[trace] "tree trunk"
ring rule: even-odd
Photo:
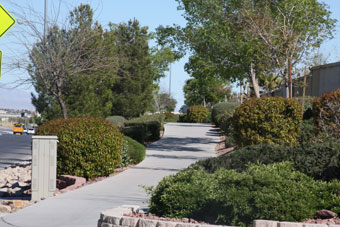
[[[293,97],[292,90],[292,58],[290,57],[288,61],[288,82],[289,94],[289,98],[292,98]]]
[[[252,82],[253,89],[255,94],[256,98],[260,98],[260,94],[259,90],[258,79],[256,78],[256,74],[254,69],[254,65],[255,64],[251,63],[250,70],[250,74]]]
[[[66,119],[68,118],[67,114],[67,110],[66,105],[61,96],[62,95],[58,95],[57,99],[61,109],[62,110],[63,118]]]

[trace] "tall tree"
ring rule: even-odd
[[[147,30],[147,27],[141,27],[137,20],[131,20],[127,23],[122,23],[117,25],[111,24],[109,33],[115,37],[115,45],[117,49],[118,63],[118,77],[112,89],[114,100],[112,106],[112,115],[120,115],[129,118],[136,117],[144,113],[152,102],[152,98],[153,82],[155,78],[154,69],[152,66],[152,57],[150,53],[150,49],[148,43],[150,36]]]
[[[255,96],[260,97],[259,77],[266,78],[267,74],[270,78],[274,72],[285,79],[289,66],[294,66],[308,49],[318,44],[327,38],[331,37],[332,30],[335,21],[330,18],[330,14],[325,4],[319,3],[315,0],[262,0],[258,1],[250,0],[176,0],[179,4],[179,9],[184,11],[183,15],[187,21],[186,27],[182,28],[176,25],[171,27],[159,27],[158,31],[160,44],[167,44],[171,46],[177,46],[179,52],[189,49],[193,55],[205,61],[207,65],[215,71],[214,76],[225,78],[232,81],[237,80],[241,81],[246,77],[251,81]],[[271,40],[271,46],[266,41],[269,36]],[[268,37],[263,36],[264,32]]]
[[[69,90],[71,85],[79,85],[80,81],[78,78],[88,78],[89,81],[98,81],[100,85],[104,81],[111,83],[112,81],[99,77],[111,72],[115,69],[116,57],[107,53],[108,46],[105,46],[102,39],[103,33],[101,26],[93,22],[93,13],[89,5],[81,5],[74,10],[70,14],[68,27],[60,28],[56,25],[50,29],[45,39],[35,44],[30,54],[31,63],[29,72],[34,86],[38,95],[32,95],[32,101],[37,107],[39,111],[54,113],[61,113],[63,118],[68,118],[69,115],[68,110],[75,101],[79,103],[85,101],[83,96],[78,101],[75,97],[69,106],[66,100],[70,100],[73,90]],[[56,108],[56,103],[60,107],[60,111],[56,110],[51,111],[45,110],[52,106]],[[91,90],[96,92],[98,87]]]

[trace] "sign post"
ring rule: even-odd
[[[4,7],[0,4],[0,39],[16,22],[16,21]],[[2,59],[2,51],[0,51],[0,79],[1,77]]]

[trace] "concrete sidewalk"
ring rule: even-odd
[[[210,157],[215,156],[215,152],[214,147],[219,141],[218,133],[209,125],[203,124],[169,123],[165,125],[165,133],[162,139],[149,146],[147,150],[147,157],[142,163],[119,174],[101,181],[81,188],[40,202],[17,212],[0,217],[0,227],[8,227],[12,226],[23,227],[96,227],[99,216],[101,211],[119,206],[124,204],[133,205],[147,206],[146,201],[147,199],[145,191],[138,185],[156,185],[163,177],[171,174],[175,174],[178,170],[185,168],[196,161]]]

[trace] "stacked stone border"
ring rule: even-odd
[[[124,216],[124,214],[128,214],[137,213],[141,212],[139,206],[133,205],[124,205],[117,208],[110,209],[105,211],[101,212],[97,227],[228,227],[221,225],[213,225],[199,224],[187,223],[179,222],[165,221],[150,219],[139,218]],[[253,220],[253,227],[340,227],[340,225],[314,224],[308,223],[284,222],[266,220]]]
[[[149,219],[140,218],[136,217],[136,218],[132,217],[124,216],[124,214],[129,214],[142,212],[144,211],[140,211],[139,206],[131,205],[124,205],[119,207],[103,211],[100,215],[100,220],[99,218],[97,227],[226,227],[228,226],[216,225],[208,225],[188,223],[179,222],[165,221]]]
[[[253,227],[340,227],[340,225],[334,225],[320,224],[306,223],[288,222],[271,221],[265,220],[254,220],[253,225]]]

